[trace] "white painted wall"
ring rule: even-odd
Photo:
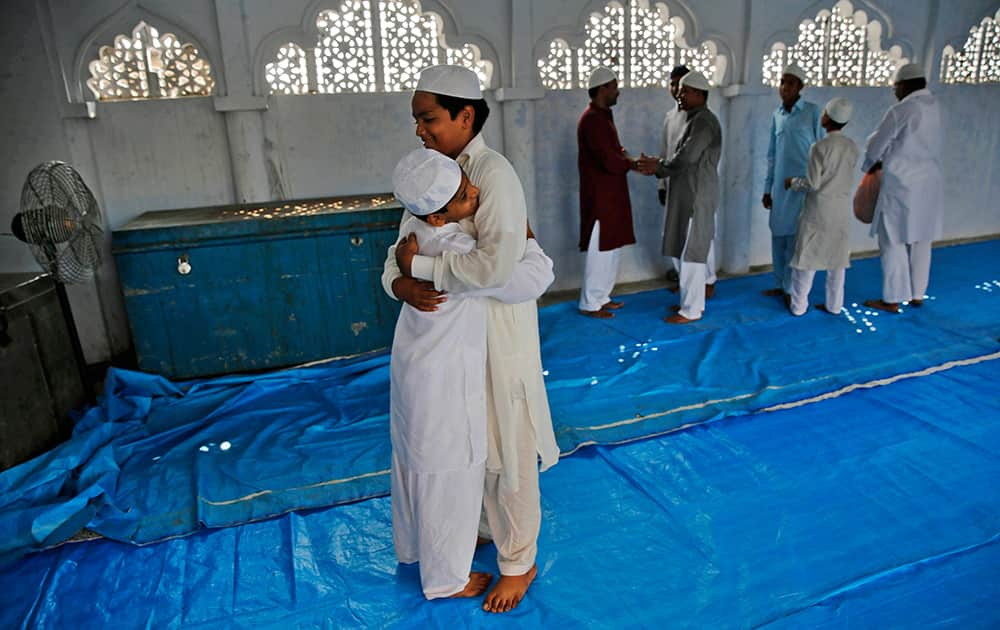
[[[309,21],[320,9],[337,7],[340,0],[142,0],[13,0],[0,7],[1,95],[5,104],[0,130],[8,155],[0,182],[0,232],[16,211],[23,177],[36,162],[59,158],[76,164],[94,190],[112,229],[147,210],[262,200],[385,192],[397,157],[416,145],[406,94],[270,96],[262,88],[262,65],[275,45],[291,40],[310,44]],[[486,141],[508,155],[524,182],[534,229],[557,266],[556,290],[578,287],[583,261],[579,251],[575,124],[587,101],[584,90],[546,92],[538,87],[535,61],[555,35],[580,43],[588,13],[602,10],[606,0],[423,0],[423,8],[441,14],[449,44],[474,43],[497,65]],[[768,119],[778,100],[775,92],[761,85],[760,61],[775,40],[793,41],[800,21],[832,6],[834,0],[666,0],[671,14],[685,19],[689,44],[712,38],[729,58],[725,94],[713,90],[709,105],[719,114],[724,130],[723,194],[719,215],[719,253],[723,269],[736,272],[770,262],[767,214],[760,206]],[[950,134],[941,150],[946,178],[945,239],[1000,233],[1000,124],[1000,86],[943,86],[932,80],[931,89],[941,97]],[[128,33],[140,19],[195,43],[214,66],[216,98],[98,104],[96,118],[88,119],[82,101],[92,97],[84,85],[87,62],[118,33]],[[854,5],[884,23],[883,48],[897,43],[936,77],[944,44],[962,45],[969,27],[997,10],[995,0],[855,0]],[[127,327],[113,264],[101,270],[96,286],[75,289],[74,302],[88,361],[104,360],[128,347]],[[652,179],[629,174],[638,244],[624,252],[621,281],[656,278],[664,269],[659,250],[662,216]],[[668,104],[664,90],[626,90],[614,112],[623,143],[632,152],[657,150],[661,121]],[[834,95],[844,95],[856,102],[855,118],[845,131],[861,145],[893,100],[889,89],[815,89],[807,89],[805,97],[821,105]],[[0,237],[0,272],[32,270],[34,263],[26,248],[9,237]],[[857,224],[851,238],[854,251],[875,249],[863,226]]]

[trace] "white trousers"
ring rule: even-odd
[[[527,408],[526,401],[516,407],[522,429],[517,432],[518,486],[516,492],[509,487],[501,472],[486,472],[482,506],[483,512],[479,530],[480,535],[493,540],[498,551],[498,566],[502,575],[520,575],[528,572],[535,563],[537,552],[537,541],[541,524],[541,517],[538,458],[534,431]]]
[[[697,263],[683,260],[689,245],[692,223],[689,219],[684,249],[680,260],[679,281],[680,308],[679,314],[688,319],[695,320],[701,318],[705,307],[705,284],[715,284],[716,278],[714,259],[714,239],[710,244],[706,263]]]
[[[608,302],[616,281],[621,248],[617,248],[609,251],[599,251],[600,221],[595,221],[588,245],[585,262],[579,309],[585,311],[599,311],[603,305]]]
[[[394,453],[392,458],[391,477],[391,495],[394,545],[397,558],[403,564],[418,562],[423,593],[428,600],[450,596],[462,590],[468,583],[476,541],[476,536],[482,504],[485,462],[465,469],[432,473],[414,473],[403,469]]]
[[[772,261],[776,287],[781,289],[786,293],[790,293],[791,279],[791,267],[788,266],[794,255],[796,234],[782,236],[772,236]]]
[[[816,270],[804,270],[792,268],[790,272],[791,284],[790,292],[791,300],[791,312],[797,316],[803,315],[808,309],[808,298],[815,276]],[[832,314],[839,314],[843,305],[846,268],[826,270],[825,291],[825,308]]]
[[[884,225],[880,222],[878,236],[883,281],[882,286],[882,300],[887,303],[899,303],[917,299],[924,299],[928,285],[931,262],[932,243],[928,241],[915,242],[906,244],[900,243],[891,243],[885,233]]]

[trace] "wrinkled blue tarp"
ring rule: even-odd
[[[202,527],[220,527],[259,520],[292,510],[329,506],[388,492],[388,354],[382,354],[262,375],[228,377],[177,384],[149,375],[112,369],[101,404],[87,412],[78,423],[72,440],[48,454],[0,474],[0,560],[58,543],[85,526],[109,538],[141,544],[190,533]],[[629,296],[613,320],[581,319],[571,303],[542,309],[540,319],[546,381],[560,448],[567,453],[584,444],[614,444],[669,431],[680,427],[835,390],[846,385],[913,372],[950,361],[996,352],[1000,327],[1000,278],[974,276],[1000,267],[1000,241],[935,250],[933,294],[922,309],[907,309],[903,315],[874,314],[854,305],[839,319],[816,311],[796,320],[787,314],[779,301],[759,296],[770,277],[758,276],[722,281],[702,321],[688,326],[668,326],[659,320],[674,297],[662,290]],[[878,260],[856,261],[847,277],[848,305],[879,294]]]
[[[322,627],[713,628],[1000,628],[1000,436],[1000,360],[991,360],[783,411],[725,418],[666,436],[615,447],[594,447],[567,458],[541,477],[543,509],[538,578],[521,607],[505,616],[491,616],[478,609],[479,600],[423,601],[416,567],[399,566],[393,555],[389,498],[380,498],[223,529],[215,529],[141,548],[109,540],[66,545],[30,556],[0,570],[0,627],[75,628],[143,627],[260,628]],[[474,569],[496,572],[495,549],[488,545],[477,552]]]

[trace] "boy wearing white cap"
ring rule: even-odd
[[[455,293],[434,312],[424,312],[404,303],[397,320],[390,363],[390,432],[393,449],[391,479],[394,547],[400,563],[419,562],[422,590],[427,599],[477,596],[485,592],[493,576],[470,571],[482,506],[487,445],[486,426],[487,296],[513,304],[536,299],[553,281],[552,263],[532,238],[527,244],[524,259],[516,265],[510,281],[504,288]],[[401,159],[393,173],[393,193],[416,220],[408,223],[409,235],[400,248],[419,249],[424,256],[439,256],[444,252],[467,253],[476,247],[475,240],[459,228],[458,222],[474,215],[479,206],[479,192],[453,159],[431,149],[417,149]]]
[[[627,172],[635,168],[635,163],[621,146],[611,109],[617,102],[620,92],[614,71],[600,65],[591,72],[588,83],[589,104],[579,119],[577,127],[580,217],[580,250],[585,252],[585,257],[579,308],[580,314],[601,319],[613,318],[613,310],[623,307],[623,303],[610,299],[617,278],[621,248],[635,242],[627,176]]]
[[[484,599],[483,609],[493,612],[506,612],[519,604],[536,574],[537,539],[541,523],[539,459],[542,471],[558,462],[559,451],[553,431],[541,365],[536,302],[530,300],[513,305],[487,299],[487,457],[480,534],[496,543],[501,578]],[[479,190],[479,209],[472,218],[461,219],[458,226],[477,240],[476,249],[464,254],[446,251],[433,258],[389,248],[382,284],[388,294],[422,311],[436,311],[447,299],[445,292],[504,287],[526,250],[527,211],[521,182],[507,159],[487,146],[480,132],[489,113],[475,73],[458,65],[428,67],[422,71],[410,104],[417,134],[426,148],[436,150],[456,160]],[[403,217],[401,236],[408,234],[407,223],[419,219]]]
[[[859,149],[853,141],[840,132],[852,116],[853,106],[846,98],[834,98],[824,107],[821,123],[828,134],[811,146],[806,176],[787,177],[784,182],[784,188],[806,193],[804,207],[799,217],[794,254],[790,263],[791,279],[789,310],[796,316],[804,314],[808,307],[808,298],[816,270],[826,270],[825,303],[816,305],[818,309],[838,316],[843,305],[845,275],[850,255],[849,236],[852,213],[852,200],[855,168],[859,157]]]
[[[868,137],[862,168],[867,173],[882,168],[881,183],[870,234],[878,239],[883,278],[881,299],[866,300],[865,306],[894,313],[900,312],[899,304],[905,302],[918,307],[922,305],[929,280],[932,241],[941,234],[943,214],[943,179],[940,162],[940,148],[943,143],[941,112],[935,96],[928,90],[923,68],[917,64],[907,64],[898,69],[893,91],[899,102],[889,108],[876,130]]]
[[[771,116],[766,172],[762,205],[769,210],[769,227],[772,234],[772,263],[776,287],[763,291],[766,296],[787,296],[790,288],[790,261],[794,252],[798,219],[804,200],[804,193],[793,190],[786,190],[782,184],[787,177],[802,174],[806,169],[810,147],[822,137],[823,131],[820,122],[820,110],[818,106],[801,98],[800,93],[807,79],[807,72],[794,62],[783,69],[778,92],[782,102]]]

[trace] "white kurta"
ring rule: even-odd
[[[874,133],[868,136],[862,170],[867,171],[877,162],[882,161],[882,180],[871,231],[872,236],[877,236],[880,222],[884,223],[884,232],[889,242],[902,244],[934,240],[941,234],[943,211],[943,179],[940,162],[940,151],[944,140],[940,108],[934,95],[928,89],[921,89],[909,95],[888,110]]]
[[[794,255],[789,265],[795,269],[816,270],[849,268],[850,250],[850,226],[853,215],[852,204],[859,150],[852,140],[838,131],[829,134],[815,143],[810,149],[806,177],[792,177],[792,189],[806,194],[802,212],[799,217]]]
[[[423,312],[404,304],[397,321],[390,363],[390,432],[393,448],[392,486],[394,542],[400,562],[419,562],[422,586],[426,598],[446,597],[463,588],[468,578],[482,503],[487,446],[486,355],[487,297],[514,302],[537,298],[553,281],[552,263],[533,240],[527,244],[524,259],[516,265],[509,284],[502,288],[453,293],[437,312]],[[437,256],[446,251],[469,253],[477,243],[454,223],[437,228],[413,217],[404,223],[404,232],[416,234],[422,255]]]

